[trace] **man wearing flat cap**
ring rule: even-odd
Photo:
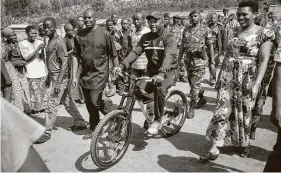
[[[178,57],[179,50],[182,40],[181,42],[182,38],[182,34],[184,27],[182,24],[182,17],[180,16],[175,15],[174,17],[173,15],[173,25],[170,30],[171,33],[173,33],[177,40],[177,46],[178,50],[177,57]],[[187,79],[184,77],[185,73],[184,62],[180,62],[179,60],[178,65],[178,72],[177,76],[179,81],[183,82],[187,82]]]
[[[201,16],[199,10],[194,10],[189,14],[190,18],[191,26],[187,26],[183,31],[182,42],[180,49],[179,57],[180,61],[185,53],[186,56],[185,61],[187,66],[188,76],[188,80],[191,87],[190,93],[191,97],[191,102],[189,112],[189,117],[192,118],[194,117],[194,109],[202,107],[206,104],[206,100],[203,95],[204,91],[201,85],[203,81],[205,73],[205,69],[207,65],[208,61],[208,53],[211,60],[214,61],[214,55],[212,35],[211,29],[201,23]]]
[[[164,113],[164,106],[165,98],[168,92],[168,89],[172,86],[177,66],[177,61],[176,57],[177,51],[177,44],[175,36],[171,33],[164,29],[163,22],[163,18],[157,15],[148,15],[146,18],[151,31],[143,35],[137,45],[134,49],[125,59],[120,65],[120,69],[116,69],[115,74],[119,73],[124,69],[128,69],[133,62],[137,60],[140,55],[145,52],[148,61],[147,68],[147,72],[145,76],[152,77],[152,83],[147,83],[144,89],[147,93],[154,93],[154,111],[155,117],[154,121],[150,126],[148,130],[149,134],[157,134],[161,126],[160,123],[162,117]]]

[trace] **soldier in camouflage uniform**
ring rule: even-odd
[[[195,10],[189,14],[192,26],[188,26],[184,29],[183,34],[182,43],[180,48],[179,59],[181,59],[185,53],[186,57],[185,59],[187,67],[188,75],[188,80],[191,88],[190,92],[191,96],[191,101],[190,108],[188,113],[190,118],[194,118],[194,109],[202,107],[206,104],[206,100],[203,95],[204,91],[201,85],[203,81],[205,73],[205,69],[207,65],[208,61],[208,57],[207,53],[209,53],[210,59],[214,60],[213,42],[212,38],[212,34],[211,29],[201,23],[200,24],[201,18],[199,10]]]
[[[170,32],[174,34],[176,36],[178,45],[178,51],[179,53],[179,49],[182,41],[182,33],[184,29],[184,26],[181,25],[182,21],[181,23],[182,18],[179,16],[173,16],[173,25],[170,30]],[[184,61],[179,61],[178,66],[179,66],[178,69],[178,80],[182,82],[187,82],[187,80],[184,76],[185,74]],[[178,53],[177,56],[178,58]]]
[[[260,13],[257,17],[255,23],[258,25],[266,28],[269,29],[275,33],[275,36],[273,40],[272,39],[273,44],[271,50],[270,58],[268,64],[263,80],[261,84],[261,87],[256,99],[256,103],[254,108],[252,111],[253,120],[252,125],[252,133],[250,137],[251,139],[255,139],[255,130],[257,126],[259,123],[262,112],[262,108],[265,103],[269,86],[269,85],[271,81],[273,70],[275,66],[274,58],[281,38],[280,35],[280,29],[278,25],[272,21],[269,17],[270,12],[269,11],[270,4],[270,0],[262,0],[261,3],[262,7],[263,7],[261,12]]]

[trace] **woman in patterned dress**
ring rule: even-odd
[[[274,36],[274,33],[266,29],[254,24],[254,17],[258,10],[257,3],[254,1],[243,1],[239,3],[239,7],[237,11],[238,21],[240,26],[234,29],[233,38],[229,39],[227,52],[221,69],[216,87],[218,91],[216,109],[213,117],[207,129],[206,134],[207,140],[212,143],[210,150],[204,155],[199,158],[203,161],[214,160],[218,157],[219,153],[218,147],[230,146],[235,147],[239,147],[241,157],[248,157],[250,152],[249,148],[250,144],[250,137],[252,118],[252,111],[259,88],[265,72],[270,54],[271,40]]]
[[[42,49],[45,45],[43,41],[37,39],[38,32],[37,27],[33,25],[30,25],[26,27],[26,29],[27,39],[24,40],[19,43],[19,45],[23,58],[27,61],[26,68],[26,76],[28,80],[29,85],[30,99],[30,106],[32,110],[33,113],[40,112],[38,111],[42,111],[46,108],[48,101],[48,94],[45,82],[46,81],[47,73],[47,68],[41,55]]]
[[[27,80],[25,76],[25,62],[22,57],[18,44],[18,41],[17,36],[14,30],[8,27],[2,30],[1,34],[5,40],[5,48],[2,50],[1,48],[1,56],[5,62],[5,66],[9,74],[12,81],[12,98],[11,103],[21,111],[23,112],[30,113],[30,106],[29,97],[28,84]]]

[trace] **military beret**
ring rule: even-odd
[[[166,17],[171,17],[170,13],[164,13],[163,16]]]
[[[196,13],[200,14],[200,10],[196,9],[198,10],[194,10],[189,13],[189,17],[190,16]]]
[[[173,16],[173,19],[182,19],[182,17],[177,15]]]

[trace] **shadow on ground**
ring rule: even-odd
[[[232,172],[234,171],[239,172],[243,172],[243,171],[233,168],[211,162],[202,163],[199,159],[190,157],[174,157],[167,155],[159,155],[158,158],[158,164],[163,168],[170,172]]]
[[[78,158],[75,163],[75,166],[78,171],[85,172],[99,172],[103,170],[99,168],[92,169],[86,168],[88,166],[85,166],[85,163],[92,163],[93,166],[94,164],[91,159],[90,151],[89,151],[85,153]]]
[[[270,130],[270,131],[278,133],[277,132],[277,128],[271,123],[270,119],[270,115],[262,115],[261,118],[260,125],[259,123],[258,128]]]
[[[56,127],[63,128],[65,130],[66,130],[71,126],[72,126],[74,122],[73,123],[73,119],[72,117],[58,116],[57,116],[55,124]],[[31,116],[32,118],[41,124],[44,125],[44,120],[45,122],[44,118],[40,115],[39,116],[35,115],[36,116]],[[89,133],[89,129],[85,129],[87,130],[73,131],[69,131],[77,135],[85,135]]]
[[[210,143],[206,140],[205,136],[199,134],[183,132],[178,132],[180,133],[165,139],[175,146],[178,150],[189,151],[199,156],[206,153],[210,147]],[[250,147],[251,153],[250,158],[261,161],[266,161],[267,157],[270,153],[271,152],[267,150],[257,146],[252,146]],[[222,154],[230,155],[231,156],[235,154],[240,154],[232,151],[234,150],[222,148],[221,151]]]

